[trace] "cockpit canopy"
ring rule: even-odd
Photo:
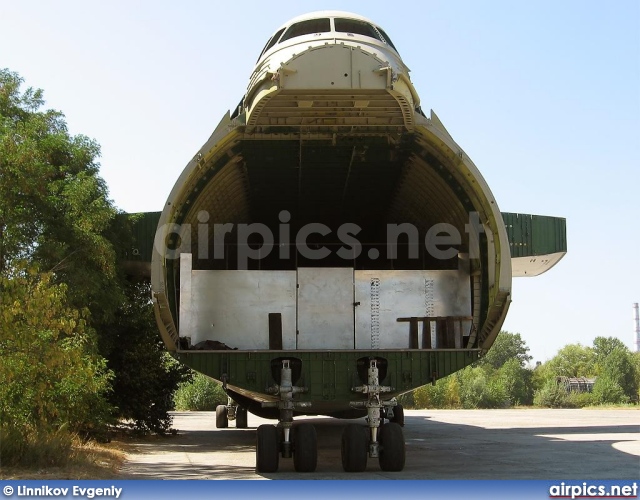
[[[397,52],[397,50],[386,33],[379,27],[367,21],[340,16],[341,17],[321,17],[303,20],[295,22],[278,30],[269,40],[263,49],[258,60],[275,45],[300,36],[333,32],[351,35],[359,35],[371,38],[388,45]]]

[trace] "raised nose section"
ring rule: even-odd
[[[381,68],[388,67],[387,63],[373,54],[359,47],[355,47],[342,44],[332,44],[328,43],[322,46],[310,48],[299,54],[293,56],[280,70],[280,87],[288,89],[321,89],[325,90],[340,89],[384,89],[388,88],[387,75],[387,70]]]
[[[339,43],[328,43],[318,46],[310,46],[281,63],[276,72],[248,91],[246,104],[248,109],[247,124],[249,133],[257,128],[301,126],[317,129],[336,127],[356,127],[360,126],[412,130],[414,125],[414,113],[417,97],[407,76],[383,54],[379,55],[369,47]]]

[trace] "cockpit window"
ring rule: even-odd
[[[384,42],[379,34],[371,24],[363,21],[351,19],[336,18],[334,19],[335,29],[337,32],[350,33],[367,36]]]
[[[292,25],[285,32],[280,42],[283,42],[292,38],[304,35],[319,33],[329,32],[331,31],[330,20],[329,18],[322,18],[318,19],[313,19],[299,22]]]
[[[282,28],[275,34],[273,36],[267,43],[265,46],[258,59],[259,60],[262,56],[265,53],[275,45],[284,31],[285,29],[286,28]]]
[[[388,35],[386,34],[382,28],[376,27],[377,31],[381,34],[384,39],[383,41],[384,41],[393,48],[397,52],[398,52],[395,46],[392,42]]]
[[[352,19],[336,18],[334,20],[335,29],[337,32],[352,33],[367,36],[378,40],[388,44],[395,50],[397,50],[385,32],[380,28],[372,25],[364,21]]]

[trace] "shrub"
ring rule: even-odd
[[[445,379],[443,379],[437,381],[435,385],[429,384],[420,387],[414,391],[414,400],[417,408],[444,408],[446,385]]]
[[[571,407],[567,390],[563,385],[558,385],[554,379],[549,379],[542,388],[537,391],[534,396],[534,405],[539,406],[553,408],[566,408]]]
[[[629,402],[629,398],[625,393],[622,387],[617,382],[607,375],[601,375],[596,381],[594,385],[592,397],[594,404],[620,404]]]
[[[65,286],[52,284],[50,275],[24,271],[12,277],[0,277],[0,301],[4,304],[0,318],[0,349],[3,358],[0,364],[0,423],[20,429],[58,429],[63,426],[74,432],[101,429],[109,420],[109,407],[105,400],[112,374],[106,370],[105,360],[94,354],[94,334],[87,326],[84,312],[67,307]]]
[[[446,408],[461,408],[460,391],[460,384],[457,377],[453,376],[449,376],[444,380],[447,380],[446,388],[444,396],[444,403]]]
[[[490,367],[483,368],[477,367],[464,369],[460,373],[460,394],[461,406],[466,409],[487,408],[503,408],[509,406],[509,397],[502,381],[496,371]]]
[[[567,397],[568,405],[573,408],[583,408],[595,404],[595,402],[593,394],[588,392],[570,392]]]
[[[501,384],[505,391],[511,406],[516,405],[526,405],[531,404],[533,399],[532,378],[532,371],[521,366],[517,359],[509,359],[498,371],[498,376]]]
[[[449,409],[454,408],[458,408],[461,406],[460,399],[460,384],[455,376],[449,376],[437,381],[435,385],[429,384],[420,387],[413,392],[413,401],[415,408],[445,408]]]
[[[605,390],[603,385],[602,393],[599,397],[608,404],[614,403],[624,403],[636,398],[638,394],[638,385],[632,355],[624,345],[623,348],[617,347],[612,349],[604,359],[601,372],[596,383],[602,378],[601,385],[606,383],[607,389]]]
[[[193,381],[180,384],[174,396],[175,406],[176,410],[208,411],[215,410],[216,406],[227,403],[227,396],[220,383],[200,373],[194,373]]]
[[[409,409],[417,409],[417,407],[414,400],[414,391],[410,391],[410,392],[400,395],[397,399],[399,404],[401,404],[404,408]]]
[[[132,422],[136,431],[144,433],[151,432],[162,434],[171,429],[172,417],[168,412],[174,408],[173,394],[179,384],[187,379],[189,371],[168,354],[158,333],[152,307],[149,302],[150,290],[148,283],[131,281],[124,288],[126,299],[118,308],[118,313],[112,322],[101,327],[104,332],[100,339],[101,351],[108,360],[108,367],[114,372],[113,387],[109,400],[117,410],[116,416]]]

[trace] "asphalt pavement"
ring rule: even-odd
[[[295,421],[306,421],[315,424],[318,437],[318,465],[315,473],[295,473],[292,459],[280,459],[279,472],[266,474],[255,472],[255,453],[256,427],[264,423],[275,423],[249,414],[248,429],[236,429],[231,421],[229,429],[215,429],[215,412],[175,412],[173,427],[179,430],[178,435],[142,441],[135,446],[138,452],[130,454],[122,469],[122,479],[458,479],[640,479],[640,410],[627,409],[599,410],[510,409],[506,410],[405,410],[406,467],[402,472],[381,472],[377,459],[369,459],[366,472],[360,473],[346,473],[342,470],[340,452],[342,430],[349,423],[358,422],[365,426],[364,420],[341,420],[324,417],[300,417]]]

